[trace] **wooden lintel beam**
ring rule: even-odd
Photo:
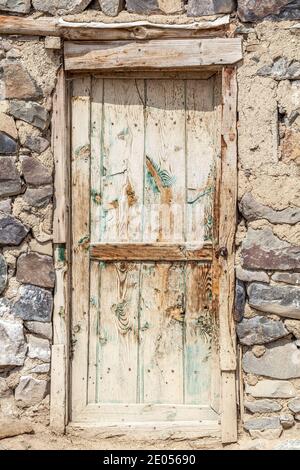
[[[91,258],[106,261],[206,261],[211,262],[212,258],[212,245],[205,245],[202,247],[195,247],[185,244],[178,244],[156,243],[152,244],[140,243],[125,243],[111,244],[102,243],[91,245],[90,250]]]
[[[163,68],[168,69],[198,68],[205,66],[223,66],[227,64],[234,64],[238,62],[242,59],[242,44],[240,38],[229,39],[227,38],[214,38],[212,39],[177,39],[151,40],[143,42],[130,41],[108,41],[101,43],[92,43],[70,42],[65,42],[65,70],[70,71],[107,70],[124,70],[133,69],[138,70],[145,69],[154,70]]]
[[[38,18],[28,18],[13,16],[0,15],[0,34],[19,35],[48,36],[58,36],[64,39],[75,40],[117,40],[140,39],[138,40],[161,38],[183,38],[219,36],[223,36],[229,24],[229,16],[227,15],[210,20],[197,21],[192,23],[174,25],[152,23],[149,21],[138,21],[123,23],[84,22],[78,23],[65,21],[61,18],[46,17]]]

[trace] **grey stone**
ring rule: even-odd
[[[281,342],[281,341],[271,345],[267,345],[265,354],[261,357],[257,358],[251,351],[247,351],[244,355],[242,360],[243,368],[245,372],[277,379],[283,379],[300,378],[300,351],[295,344],[287,342]]]
[[[50,362],[50,345],[49,340],[41,338],[39,338],[33,335],[27,335],[28,347],[28,357],[32,359],[38,359],[44,362]]]
[[[269,380],[261,380],[254,386],[246,384],[245,392],[256,398],[291,398],[296,396],[296,390],[294,386],[291,382],[287,381]]]
[[[26,183],[33,186],[48,185],[52,183],[52,177],[48,169],[40,162],[36,159],[28,156],[24,156],[21,160],[22,164],[22,172]]]
[[[0,318],[0,368],[7,367],[18,366],[22,366],[24,363],[26,352],[27,347],[24,339],[23,328],[22,323],[13,319]]]
[[[287,273],[277,272],[279,273],[274,273],[272,276],[272,280],[276,282],[278,282],[293,285],[300,286],[300,273]]]
[[[284,57],[280,57],[271,64],[273,65],[267,65],[258,70],[257,75],[265,77],[270,77],[277,81],[286,80],[300,80],[300,62],[295,60],[290,60]]]
[[[300,413],[300,398],[295,398],[289,402],[288,405],[289,409],[295,414]]]
[[[279,14],[279,18],[281,19],[290,20],[300,19],[300,5],[299,0],[294,0],[284,7]]]
[[[272,449],[274,450],[300,450],[300,440],[286,440],[288,441],[281,442]]]
[[[256,230],[249,228],[247,235],[242,244],[241,255],[243,268],[249,269],[280,270],[294,270],[299,269],[300,261],[300,247],[292,245],[285,241],[281,240],[273,234],[271,228],[267,227],[261,230]]]
[[[251,412],[252,413],[262,413],[277,412],[281,410],[283,406],[279,403],[273,400],[265,399],[261,399],[263,400],[247,401],[244,404],[245,408]]]
[[[221,14],[227,13],[231,13],[235,8],[236,1],[232,0],[189,0],[187,8],[187,16],[205,16]]]
[[[16,166],[14,159],[10,157],[2,157],[0,160],[0,197],[7,196],[5,197],[20,194],[22,190],[21,178]]]
[[[12,100],[10,103],[9,110],[10,114],[16,118],[22,120],[31,124],[43,130],[47,128],[49,123],[49,114],[47,110],[42,106],[37,103],[30,101],[27,102],[23,101]]]
[[[3,155],[13,155],[17,153],[18,147],[16,141],[9,136],[2,132],[0,132],[0,154]]]
[[[48,148],[50,144],[48,140],[42,137],[38,136],[27,136],[24,143],[24,146],[28,148],[34,152],[39,154],[43,152]]]
[[[53,187],[51,186],[45,186],[42,188],[35,189],[29,188],[27,189],[24,195],[24,199],[29,206],[40,207],[44,207],[50,202],[53,195]]]
[[[158,0],[126,0],[126,7],[129,12],[140,14],[146,14],[146,15],[154,13],[159,13],[160,11],[159,4]]]
[[[265,284],[253,283],[248,288],[249,305],[258,310],[268,313],[273,313],[283,317],[296,319],[300,319],[300,288],[295,287],[274,285],[270,286]]]
[[[285,325],[288,331],[294,335],[299,341],[300,337],[300,320],[285,320]]]
[[[293,415],[288,413],[286,413],[280,415],[280,422],[284,430],[289,429],[294,426],[294,422],[295,423]]]
[[[21,376],[19,384],[15,390],[15,398],[18,405],[23,406],[29,406],[34,405],[40,403],[44,399],[47,394],[48,390],[48,386],[47,381],[34,378],[30,375],[26,376]]]
[[[37,254],[39,253],[26,253],[20,255],[17,261],[17,270],[16,277],[18,281],[22,283],[35,285],[40,287],[53,288],[55,284],[55,274],[53,262],[52,258],[48,256]]]
[[[5,259],[3,255],[1,253],[0,255],[0,294],[5,290],[7,283],[7,264]]]
[[[6,134],[12,138],[12,139],[17,140],[18,136],[18,134],[16,126],[14,119],[10,116],[4,113],[0,112],[0,131]]]
[[[99,0],[99,2],[102,12],[107,15],[112,17],[117,16],[119,12],[123,9],[124,5],[124,0]]]
[[[248,346],[265,344],[281,338],[288,335],[289,333],[282,322],[278,321],[272,320],[264,316],[256,316],[249,319],[244,318],[242,322],[237,325],[237,334],[239,338],[240,343],[244,344]]]
[[[9,300],[5,298],[1,297],[0,300],[0,318],[7,318],[11,313],[11,304]]]
[[[254,198],[252,194],[248,192],[244,195],[239,204],[240,211],[246,220],[251,221],[261,219],[265,219],[274,224],[289,224],[293,225],[300,222],[300,208],[288,208],[278,211],[275,210],[259,202]]]
[[[250,419],[244,423],[244,429],[248,430],[259,430],[272,429],[276,429],[280,428],[280,421],[279,417],[275,416],[276,417],[272,417],[252,418]]]
[[[238,280],[237,280],[236,284],[235,293],[235,320],[238,322],[242,321],[244,314],[245,307],[246,301],[246,292],[245,288],[244,283]]]
[[[31,369],[31,373],[37,373],[44,374],[49,372],[50,370],[50,364],[48,363],[42,363],[44,364],[39,364],[35,366]]]
[[[40,89],[24,67],[18,62],[11,61],[6,63],[0,67],[0,77],[3,81],[3,90],[5,99],[36,100],[42,97],[42,90]]]
[[[54,15],[63,15],[80,13],[85,10],[85,9],[91,2],[91,0],[32,0],[32,4],[35,10],[40,11]]]
[[[24,239],[27,235],[30,230],[17,219],[8,214],[0,213],[0,245],[12,245],[16,246],[20,244]]]
[[[272,440],[276,440],[281,436],[283,429],[281,425],[279,428],[273,429],[269,429],[259,430],[257,429],[253,430],[249,430],[249,433],[252,439],[261,439]]]
[[[0,212],[6,213],[10,214],[12,211],[12,203],[11,199],[7,198],[9,199],[0,200]]]
[[[53,306],[53,297],[51,292],[45,289],[38,287],[30,285],[24,285],[20,287],[20,296],[13,306],[13,313],[24,320],[32,321],[49,322],[51,321],[51,317]]]
[[[31,1],[29,0],[0,0],[0,11],[6,11],[14,13],[29,13],[30,11],[31,5]]]
[[[25,324],[25,328],[29,331],[37,335],[45,338],[51,340],[52,338],[52,322],[46,323],[34,321],[26,321]]]
[[[272,15],[276,15],[280,13],[283,8],[291,2],[291,0],[238,0],[238,14],[241,20],[247,22],[254,22],[265,17]]]
[[[236,269],[236,278],[244,282],[252,282],[256,281],[259,282],[268,283],[270,282],[269,277],[267,273],[263,271],[256,271],[246,270],[239,266]]]

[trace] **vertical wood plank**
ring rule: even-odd
[[[183,241],[184,226],[185,182],[185,110],[184,80],[146,80],[146,124],[145,147],[146,162],[145,201],[147,213],[145,218],[144,241]]]
[[[121,262],[122,263],[100,263],[100,307],[99,348],[98,395],[97,399],[102,403],[135,403],[137,399],[138,329],[139,283],[139,276],[140,270],[138,264]]]
[[[187,177],[187,217],[186,240],[190,242],[195,241],[204,243],[205,242],[212,242],[213,205],[215,161],[216,153],[216,135],[215,128],[217,124],[214,105],[214,82],[212,78],[211,80],[187,80],[186,85],[186,143]]]
[[[101,153],[102,149],[101,141],[103,132],[103,79],[92,79],[91,90],[91,169],[90,182],[91,212],[91,219],[90,223],[91,229],[91,243],[96,243],[101,241],[100,228],[102,195],[101,178],[101,173],[102,167],[101,163],[102,157]]]
[[[183,377],[183,327],[184,305],[184,264],[161,262],[159,263],[144,263],[142,267],[141,284],[140,331],[140,363],[141,401],[148,403],[183,403],[184,390]]]
[[[72,184],[73,191],[72,198],[72,248],[73,252],[72,261],[72,303],[73,307],[72,318],[72,347],[73,351],[72,366],[72,414],[73,420],[86,404],[87,398],[88,334],[89,290],[89,259],[88,246],[90,234],[90,98],[91,82],[90,77],[76,79],[73,83],[72,104]]]
[[[211,264],[201,264],[193,262],[186,265],[186,301],[185,324],[185,343],[184,347],[185,383],[185,404],[199,404],[208,406],[210,402],[211,386],[211,351],[213,339],[212,294]]]
[[[66,403],[67,399],[66,394],[66,365],[65,344],[53,344],[51,351],[51,368],[50,411],[50,427],[60,433],[64,433],[66,421]]]
[[[99,285],[100,281],[99,262],[91,261],[90,266],[90,283],[89,328],[89,339],[88,343],[89,347],[88,356],[89,356],[88,363],[88,403],[95,403],[96,399],[97,379],[97,368],[98,352],[99,338],[98,334],[99,322]]]
[[[222,429],[221,433],[222,437],[222,441],[224,444],[236,442],[237,440],[237,417],[236,394],[236,384],[235,373],[234,371],[226,372],[223,371],[221,384],[222,388],[222,408],[221,423]]]
[[[144,82],[140,80],[105,79],[104,84],[104,114],[103,145],[102,204],[103,208],[101,230],[102,234],[101,239],[108,242],[118,241],[123,242],[130,240],[141,241],[141,235],[142,215],[141,208],[143,201],[143,177],[144,171],[143,167],[144,155]]]
[[[70,140],[69,117],[69,87],[66,82],[63,67],[58,74],[56,86],[53,98],[52,131],[52,149],[55,163],[54,184],[55,201],[53,225],[54,259],[56,281],[55,284],[53,318],[53,340],[51,366],[50,417],[51,428],[63,433],[68,417],[68,402],[67,398],[69,389],[69,365],[68,361],[69,339],[69,281],[68,262],[70,245],[69,240],[69,219],[70,215],[69,208],[69,144]]]
[[[219,244],[221,249],[219,260],[220,271],[219,282],[219,313],[220,335],[220,359],[222,375],[222,442],[235,442],[237,438],[237,422],[235,378],[236,362],[236,344],[235,325],[233,315],[235,282],[234,265],[234,243],[236,223],[237,179],[237,133],[236,126],[237,92],[236,69],[224,67],[222,74],[222,94],[223,98],[222,121],[222,165],[220,186]]]
[[[211,393],[211,406],[219,415],[221,412],[221,378],[219,340],[219,272],[220,274],[218,255],[217,251],[219,246],[219,232],[220,196],[220,184],[222,168],[221,165],[222,161],[221,156],[221,134],[222,112],[222,73],[220,72],[213,77],[214,87],[214,97],[215,119],[213,130],[215,133],[215,167],[214,190],[213,225],[212,229],[213,239],[213,251],[212,274],[212,291],[213,295],[212,302],[212,314],[214,322],[214,327],[215,333],[212,345],[212,360]]]
[[[92,79],[91,86],[91,158],[90,185],[90,204],[91,208],[90,221],[90,234],[91,242],[94,243],[101,241],[100,225],[101,221],[101,206],[102,192],[101,181],[102,159],[102,148],[103,118],[103,79]],[[94,403],[96,400],[97,367],[98,347],[98,329],[99,307],[99,263],[95,262],[90,262],[90,296],[89,319],[89,350],[88,373],[88,403]]]
[[[68,199],[69,177],[68,167],[69,151],[69,141],[70,137],[69,133],[68,104],[68,99],[65,82],[65,77],[63,68],[61,68],[58,73],[56,86],[53,98],[52,131],[52,146],[55,165],[54,181],[55,195],[55,203],[53,225],[53,242],[59,244],[67,243],[68,229],[68,215],[69,203]]]

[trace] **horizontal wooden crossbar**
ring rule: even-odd
[[[167,261],[212,261],[213,253],[211,245],[198,246],[189,244],[179,244],[157,243],[153,244],[137,243],[123,243],[111,244],[102,243],[91,245],[90,250],[90,254],[91,258],[106,261]]]
[[[162,68],[166,69],[187,69],[200,68],[204,66],[220,66],[236,64],[242,59],[242,43],[240,38],[216,38],[212,39],[179,39],[139,41],[108,41],[100,43],[65,42],[65,70],[70,71],[121,70],[126,70],[130,69],[141,70],[146,69],[153,70]]]

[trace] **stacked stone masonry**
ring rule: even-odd
[[[244,60],[238,69],[239,98],[238,102],[239,160],[239,220],[236,237],[236,307],[237,333],[242,354],[242,377],[244,392],[244,430],[253,437],[277,438],[293,429],[300,433],[300,189],[299,176],[300,154],[300,27],[300,0],[123,0],[0,0],[0,14],[34,17],[62,16],[76,20],[125,21],[162,16],[175,22],[184,18],[229,14],[236,33],[244,39]],[[63,59],[59,39],[1,36],[0,41],[0,416],[33,416],[37,419],[48,419],[48,413],[52,328],[53,291],[55,280],[52,239],[53,195],[53,158],[51,148],[51,127],[52,97],[58,71]]]

